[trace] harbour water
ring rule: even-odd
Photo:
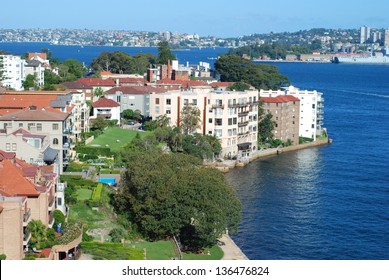
[[[287,75],[295,86],[302,89],[316,89],[324,93],[325,103],[325,126],[334,142],[327,146],[297,151],[257,160],[241,169],[234,169],[226,175],[229,183],[235,189],[243,204],[243,219],[237,235],[233,236],[234,241],[250,259],[348,259],[389,259],[389,108],[389,66],[381,65],[345,65],[290,63],[277,63],[281,73]]]
[[[226,174],[227,180],[236,191],[243,204],[243,218],[238,234],[231,236],[235,242],[250,259],[389,259],[389,78],[389,65],[367,65],[296,63],[271,63],[277,66],[282,74],[288,76],[293,85],[301,89],[316,90],[323,92],[325,100],[324,121],[330,136],[334,140],[332,145],[286,153],[257,160],[242,168],[235,169]],[[89,65],[93,58],[98,56],[100,52],[120,50],[132,54],[149,52],[156,54],[157,48],[123,48],[103,47],[57,46],[44,43],[0,43],[0,49],[15,54],[39,51],[43,48],[49,48],[53,55],[61,60],[75,58]],[[188,51],[174,51],[182,63],[197,63],[201,61],[214,62],[219,53],[225,52],[225,49],[192,49]]]

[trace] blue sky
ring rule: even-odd
[[[258,33],[281,32],[291,32],[319,27],[330,28],[358,28],[364,24],[373,28],[389,28],[389,1],[385,0],[358,1],[342,0],[313,1],[295,0],[242,0],[238,1],[224,0],[171,1],[161,0],[132,1],[128,0],[111,0],[107,1],[97,0],[78,0],[56,1],[43,0],[37,1],[17,0],[19,1],[4,1],[1,5],[0,28],[58,28],[97,29],[151,31],[167,31],[192,34],[196,33],[202,36],[233,37]]]

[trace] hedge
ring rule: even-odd
[[[80,154],[96,155],[96,156],[100,155],[101,156],[110,157],[114,155],[113,151],[112,153],[109,147],[97,147],[83,146],[79,146],[75,148],[76,152]]]
[[[101,183],[99,183],[96,188],[94,188],[92,195],[92,200],[95,200],[96,201],[101,199],[103,184]]]

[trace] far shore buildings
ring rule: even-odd
[[[257,150],[258,103],[258,90],[251,90],[242,92],[234,91],[221,91],[214,90],[209,87],[200,87],[185,91],[178,90],[161,93],[153,93],[150,97],[150,114],[153,119],[166,114],[170,119],[170,126],[179,126],[182,118],[182,111],[184,106],[189,105],[197,107],[201,113],[201,126],[196,132],[206,135],[212,135],[221,140],[223,158],[231,158],[242,159],[247,158]]]

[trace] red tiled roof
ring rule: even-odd
[[[15,158],[16,154],[17,153],[12,152],[8,152],[1,150],[0,151],[0,161],[4,160],[5,159],[11,159]]]
[[[146,84],[146,80],[143,78],[119,78],[119,84],[140,84],[142,85]]]
[[[112,87],[116,85],[114,80],[110,78],[109,79],[95,78],[82,78],[77,81],[86,84],[84,85],[93,86],[112,86]]]
[[[56,94],[47,94],[32,93],[31,92],[24,94],[8,94],[0,95],[0,109],[22,109],[27,108],[30,106],[35,106],[39,109],[46,107],[50,107],[50,103],[52,100],[56,100],[58,95],[62,94],[63,92]]]
[[[101,71],[100,76],[110,76],[114,74],[108,71]]]
[[[210,84],[208,84],[212,87],[227,87],[231,85],[235,84],[235,82],[214,82]]]
[[[45,110],[33,110],[25,109],[12,113],[6,114],[2,116],[0,116],[0,120],[11,121],[13,120],[18,121],[62,121],[66,120],[69,115],[69,113],[52,112]]]
[[[261,99],[263,102],[270,103],[286,103],[292,101],[300,101],[299,99],[293,96],[287,95],[281,95],[283,96],[269,97],[261,97]]]
[[[18,167],[8,160],[3,160],[5,161],[0,162],[0,193],[5,196],[39,196],[39,192],[36,189],[34,184],[24,177],[22,171]]]
[[[44,60],[47,60],[47,54],[45,53],[28,53],[28,59],[30,60],[35,57],[39,57]]]
[[[85,84],[85,83],[79,81],[75,81],[73,82],[64,82],[62,83],[66,88],[71,89],[92,89],[93,87],[93,86]]]
[[[157,93],[161,92],[165,92],[166,90],[159,88],[151,86],[123,86],[119,87],[116,87],[106,91],[106,94],[114,94],[117,92],[121,92],[124,94],[149,94],[154,92]]]
[[[46,137],[45,135],[41,135],[33,134],[27,131],[22,128],[20,128],[18,129],[12,133],[13,135],[22,134],[23,137],[37,138],[41,138],[42,139]]]
[[[115,101],[114,100],[102,97],[103,98],[98,99],[97,101],[93,103],[93,107],[96,108],[107,108],[118,107],[121,105]]]

